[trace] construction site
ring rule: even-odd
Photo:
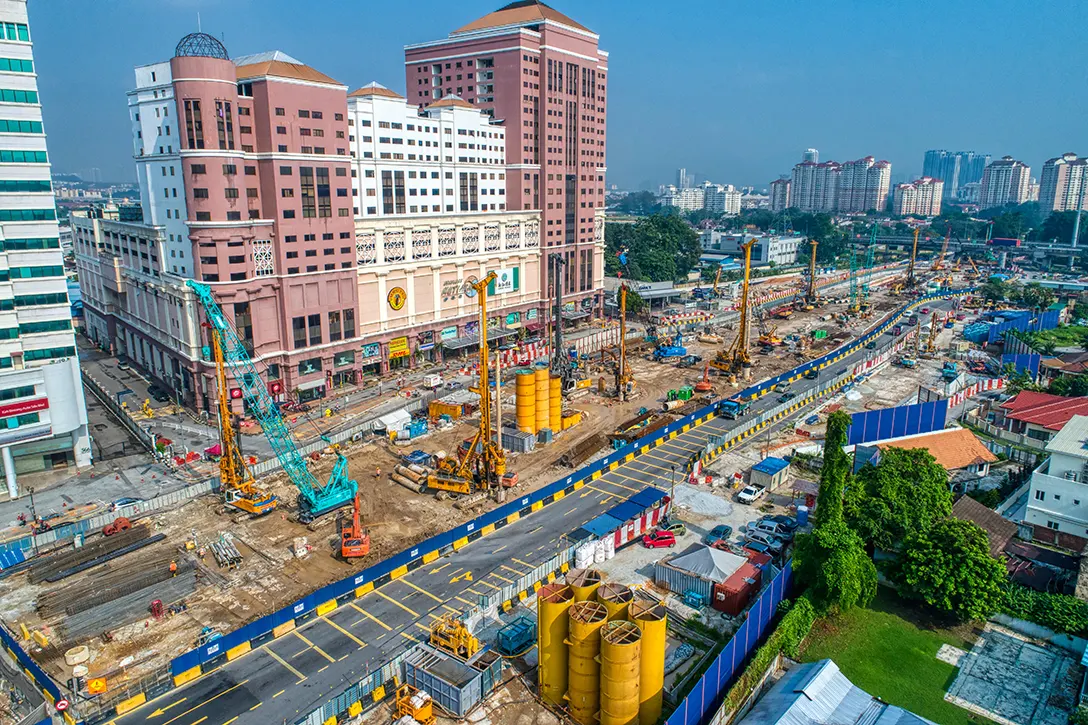
[[[224,399],[220,400],[219,494],[192,498],[170,509],[119,516],[102,530],[62,542],[0,573],[0,606],[7,621],[20,629],[27,648],[57,682],[72,681],[91,695],[104,695],[161,670],[171,659],[435,535],[549,483],[720,398],[727,398],[753,380],[778,376],[849,341],[886,312],[908,301],[903,291],[923,287],[912,256],[906,268],[873,269],[871,250],[867,263],[852,260],[851,271],[820,279],[813,263],[807,276],[776,278],[758,286],[749,282],[749,258],[737,299],[726,299],[715,285],[696,314],[681,311],[634,322],[625,316],[626,285],[619,288],[615,344],[593,353],[577,352],[557,329],[543,358],[504,365],[484,341],[465,385],[446,384],[422,412],[395,416],[369,434],[304,457],[244,348],[206,286],[191,282],[203,305],[221,392],[240,385],[249,421],[270,441],[281,470],[255,478],[238,446],[238,420]],[[647,633],[639,618],[606,611],[609,602],[572,608],[571,603],[593,601],[552,584],[563,611],[563,637],[585,625],[632,669],[630,651]],[[903,398],[931,371],[924,362],[888,386],[883,382],[845,405],[880,405]],[[757,456],[821,434],[819,422],[786,427],[750,450]],[[481,322],[486,328],[486,279],[466,283],[465,294],[478,297]],[[944,327],[924,344],[935,350],[948,344]],[[952,278],[939,256],[933,262],[931,278]],[[670,484],[662,470],[660,488]]]

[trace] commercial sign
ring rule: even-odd
[[[538,309],[533,308],[525,312],[525,319],[528,321],[532,321],[537,319],[538,315]]]
[[[0,417],[7,417],[29,413],[44,410],[49,408],[48,398],[37,398],[39,399],[23,400],[4,405],[0,405]]]
[[[479,330],[479,323],[476,321],[470,321],[465,324],[464,329],[466,335],[478,334]]]
[[[419,333],[418,338],[417,349],[421,351],[429,350],[434,347],[434,331],[426,331]]]
[[[269,394],[274,395],[278,395],[283,393],[283,384],[281,380],[268,381],[267,388]]]
[[[405,357],[410,355],[410,351],[408,343],[408,339],[405,335],[401,337],[393,338],[389,343],[389,360]]]
[[[451,326],[445,328],[441,330],[440,335],[440,339],[444,342],[450,340],[456,339],[458,336],[458,328],[455,326]]]
[[[505,319],[507,327],[515,327],[520,326],[521,322],[521,312],[513,312],[507,314]]]
[[[462,295],[462,280],[458,279],[453,279],[444,281],[441,288],[441,296],[443,301],[448,301],[456,299]]]
[[[361,345],[361,353],[363,361],[381,357],[381,349],[379,343],[369,343]]]
[[[394,287],[388,292],[387,299],[389,305],[393,310],[398,311],[402,309],[407,299],[407,292],[401,287]]]
[[[501,268],[494,271],[496,275],[496,280],[490,284],[488,291],[489,295],[502,294],[516,291],[518,286],[518,268],[511,269]]]

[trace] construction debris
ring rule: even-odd
[[[604,436],[599,433],[595,433],[573,446],[559,458],[559,464],[569,468],[576,468],[586,461],[606,444]]]
[[[134,565],[116,569],[106,569],[98,575],[68,584],[61,588],[39,594],[35,607],[42,618],[48,620],[65,615],[73,615],[130,592],[171,578],[170,563],[176,559],[168,552],[145,560]],[[195,564],[187,559],[178,563],[178,573],[194,568]]]

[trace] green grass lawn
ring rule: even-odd
[[[822,618],[817,621],[805,643],[801,660],[809,662],[830,658],[856,686],[875,696],[942,725],[963,725],[991,722],[943,700],[944,694],[951,685],[958,669],[935,658],[940,645],[947,643],[969,651],[975,639],[975,631],[969,626],[948,627],[932,620],[902,602],[891,591],[881,587],[878,596],[869,609],[855,609],[836,617]]]

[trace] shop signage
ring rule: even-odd
[[[381,349],[379,343],[369,343],[361,345],[361,352],[363,360],[378,358],[381,356]]]
[[[500,327],[502,317],[498,316],[494,316],[487,319],[488,329],[492,329]]]
[[[532,321],[537,319],[538,315],[538,309],[534,308],[527,311],[524,318],[528,321]]]
[[[475,321],[470,321],[465,324],[465,334],[468,335],[478,334],[479,330],[479,323]]]
[[[4,405],[0,405],[0,417],[7,417],[29,413],[44,410],[49,408],[48,398],[40,398],[36,399],[19,401]]]
[[[496,277],[491,294],[501,294],[515,291],[516,276],[515,271],[511,269],[502,268],[495,271]]]
[[[443,301],[449,301],[460,297],[462,293],[462,281],[459,279],[454,279],[443,282],[441,290],[441,294]]]
[[[563,308],[562,308],[564,312],[575,312],[575,302],[571,301],[572,302],[567,302],[563,304]]]
[[[267,388],[268,392],[272,395],[278,395],[283,393],[283,384],[281,380],[268,381]]]
[[[391,309],[398,311],[402,309],[407,299],[407,292],[401,287],[394,287],[388,292],[387,299],[389,305]]]
[[[454,339],[458,338],[458,328],[455,326],[451,326],[441,330],[440,334],[440,338],[443,342]]]
[[[521,319],[521,312],[513,312],[506,315],[506,325],[509,327],[519,326]]]
[[[434,331],[426,331],[419,334],[418,339],[417,349],[421,351],[429,350],[434,348]]]
[[[406,335],[401,337],[393,338],[389,343],[389,360],[410,356],[410,351]]]

